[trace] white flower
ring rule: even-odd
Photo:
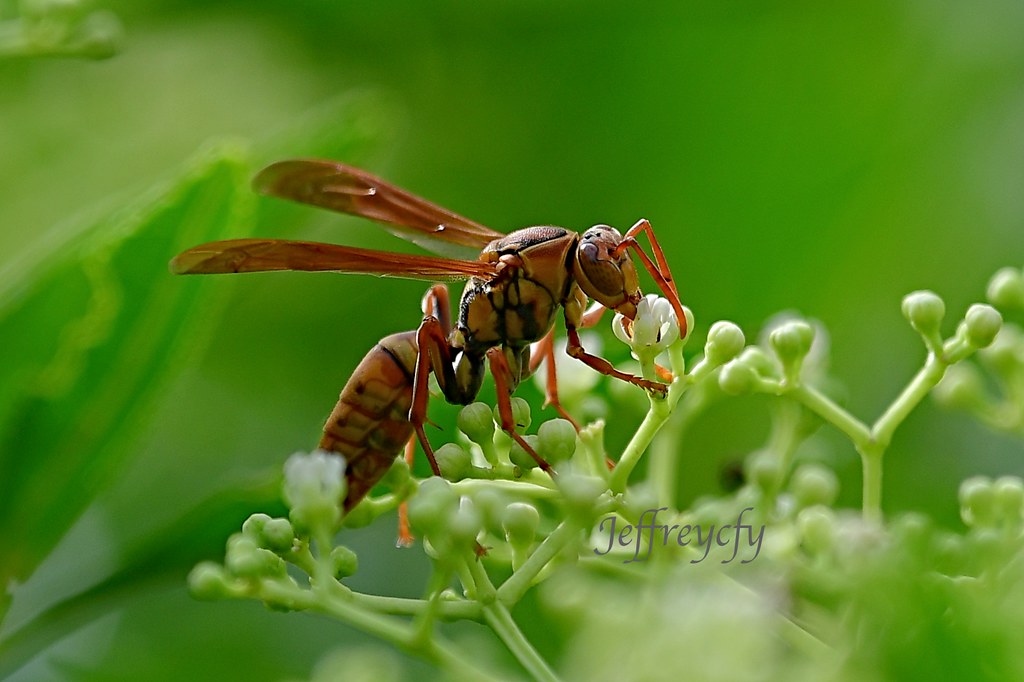
[[[638,358],[647,357],[655,357],[679,339],[679,326],[671,303],[666,299],[653,294],[648,294],[638,303],[636,317],[631,323],[621,314],[616,314],[613,323],[613,331],[620,340],[630,346]],[[629,331],[624,327],[624,323],[629,326]]]
[[[291,508],[293,517],[303,525],[309,527],[316,525],[318,521],[332,524],[339,513],[339,506],[346,493],[346,483],[344,478],[345,464],[344,458],[336,454],[317,451],[311,454],[296,453],[287,460],[284,467],[284,498]]]

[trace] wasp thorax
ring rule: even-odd
[[[586,295],[604,305],[632,319],[636,311],[636,304],[641,298],[636,270],[628,255],[624,252],[619,254],[614,253],[622,240],[622,235],[614,228],[604,225],[597,225],[587,230],[581,237],[577,248],[573,275]]]

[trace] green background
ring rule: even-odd
[[[722,3],[441,2],[121,2],[96,3],[117,13],[126,28],[122,51],[112,60],[20,59],[0,61],[0,267],[28,263],[41,239],[59,243],[73,216],[122,206],[180,171],[211,138],[249,140],[240,175],[287,155],[339,156],[500,231],[546,222],[579,230],[598,222],[626,228],[641,216],[651,220],[667,253],[685,302],[696,313],[698,339],[717,318],[736,321],[752,340],[769,316],[787,309],[821,321],[829,329],[834,369],[853,413],[872,420],[919,366],[925,350],[900,314],[899,299],[911,290],[929,287],[945,297],[951,319],[979,299],[993,270],[1024,261],[1024,5],[1014,0],[974,2]],[[62,543],[17,591],[3,631],[9,634],[41,610],[129,564],[134,551],[211,495],[273,479],[288,454],[314,446],[322,421],[355,364],[379,337],[417,325],[423,283],[329,275],[276,274],[180,282],[223,301],[169,321],[168,330],[185,329],[183,349],[137,417],[139,429],[99,486],[78,492],[93,501]],[[19,679],[275,679],[306,676],[325,651],[368,638],[312,616],[272,614],[255,603],[195,603],[181,586],[185,566],[132,569],[127,590],[99,601],[88,617],[21,671]],[[964,415],[945,413],[928,400],[899,431],[886,459],[885,511],[922,510],[957,528],[956,486],[966,475],[1024,473],[1020,442],[990,434]],[[716,493],[721,466],[759,446],[767,433],[767,398],[729,400],[702,418],[681,448],[684,497]],[[358,220],[260,198],[242,232],[408,251],[411,247]],[[419,596],[427,563],[421,552],[393,550],[394,525],[382,522],[350,535],[364,567],[352,584],[369,592]],[[847,505],[859,505],[859,463],[850,445],[824,430],[814,444],[841,475]],[[623,410],[608,426],[612,450],[634,430],[640,417]],[[169,248],[129,271],[165,277]],[[23,358],[9,355],[10,339],[0,339],[0,354],[14,368]],[[434,406],[437,421],[450,425],[452,408]],[[520,393],[539,406],[540,394],[530,385]],[[3,455],[34,460],[29,446]],[[75,241],[53,251],[74,259]],[[45,352],[55,338],[28,338]]]

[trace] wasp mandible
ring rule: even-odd
[[[424,318],[417,329],[386,336],[363,358],[342,390],[339,400],[325,425],[319,447],[345,456],[348,490],[343,509],[349,512],[385,474],[405,445],[411,454],[415,436],[426,454],[435,475],[441,474],[424,429],[431,372],[448,402],[465,406],[474,400],[482,386],[486,359],[496,383],[501,427],[549,474],[552,469],[515,430],[510,398],[517,385],[548,358],[548,403],[572,421],[557,400],[552,339],[555,318],[561,308],[568,336],[567,353],[602,373],[663,395],[666,384],[619,371],[607,361],[584,350],[577,330],[595,324],[606,308],[633,320],[641,295],[636,268],[627,251],[632,249],[673,307],[684,337],[686,318],[664,254],[647,219],[639,221],[624,234],[607,225],[595,225],[582,234],[556,226],[533,226],[504,235],[413,195],[362,170],[336,162],[302,159],[277,162],[259,172],[252,183],[258,192],[377,221],[394,234],[447,257],[397,254],[315,242],[254,238],[211,242],[184,251],[171,261],[171,270],[179,275],[291,270],[361,273],[436,281],[468,280],[459,304],[457,321],[452,325],[448,291],[444,284],[434,284],[423,299]],[[645,232],[654,253],[653,260],[636,241]],[[459,258],[478,253],[474,260]]]

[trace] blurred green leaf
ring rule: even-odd
[[[8,361],[0,367],[0,578],[5,586],[27,578],[101,488],[131,456],[133,438],[145,422],[167,376],[180,366],[183,352],[195,348],[194,327],[216,289],[170,276],[166,263],[178,251],[195,243],[238,235],[241,224],[250,222],[253,201],[246,182],[249,171],[245,151],[235,144],[221,144],[199,156],[170,186],[162,187],[115,214],[60,231],[31,257],[15,263],[0,275],[0,332]]]

